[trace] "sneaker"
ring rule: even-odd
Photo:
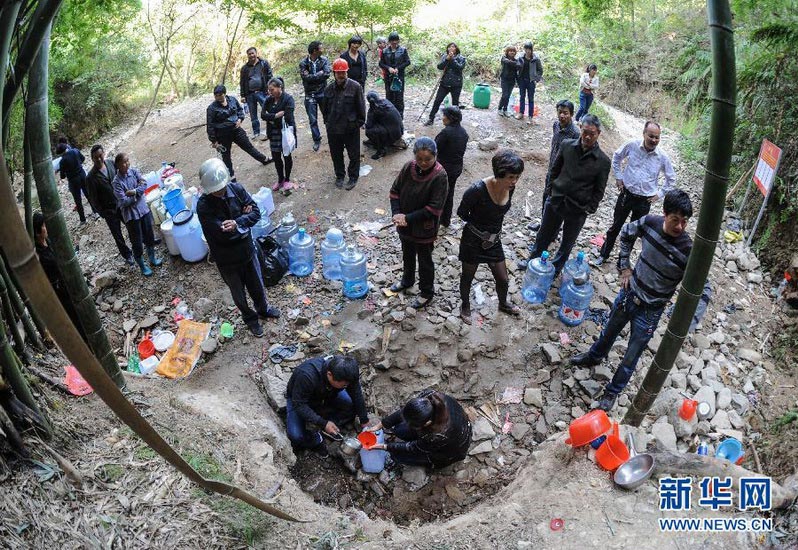
[[[282,184],[282,190],[285,191],[289,191],[295,187],[293,183],[289,180],[285,180]]]
[[[515,117],[517,120],[521,120],[524,119],[524,114],[520,113],[519,113],[515,115]]]
[[[260,318],[267,319],[276,319],[280,317],[280,311],[278,308],[271,306],[267,306],[266,312],[258,314]]]
[[[330,455],[328,450],[324,442],[323,442],[318,445],[317,446],[312,448],[311,450],[323,458],[328,458]]]
[[[267,158],[261,163],[265,166],[266,166],[274,162],[274,159],[272,158]]]
[[[600,267],[609,259],[602,256],[597,257],[599,258],[589,260],[589,265],[593,266],[594,267]]]
[[[339,189],[343,189],[344,185],[344,178],[342,177],[337,177],[335,181],[335,187]]]
[[[431,126],[434,124],[434,120],[433,119],[429,119],[422,124],[425,126]]]
[[[569,360],[569,364],[573,366],[585,367],[589,367],[599,365],[601,361],[593,359],[589,354],[589,352],[584,352],[571,357]]]
[[[313,146],[313,151],[317,153],[320,148],[321,141],[314,141]]]
[[[599,401],[597,408],[602,410],[608,413],[614,406],[618,395],[608,393],[605,391]]]
[[[506,110],[499,110],[498,113],[499,116],[503,116],[504,117],[508,116],[508,114]]]
[[[357,180],[356,178],[352,178],[350,177],[348,181],[344,187],[344,189],[348,191],[353,189],[356,185],[357,184]]]
[[[264,134],[260,137],[260,141],[269,141],[269,137],[268,134]]]
[[[257,133],[253,132],[251,136],[252,139],[255,139],[261,136],[260,132]]]
[[[135,263],[131,255],[127,257],[124,257],[124,260],[127,265],[131,266],[131,267],[135,265]]]
[[[538,221],[530,223],[527,227],[529,231],[537,231],[540,229],[541,223]]]
[[[264,332],[262,327],[259,322],[254,324],[249,326],[248,327],[248,328],[252,335],[256,337],[256,338],[260,338],[264,336]]]

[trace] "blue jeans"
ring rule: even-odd
[[[257,92],[252,92],[247,95],[246,100],[250,114],[251,123],[253,132],[256,135],[260,134],[260,120],[258,116],[258,105],[262,108],[266,100],[266,94],[262,91],[255,91]]]
[[[579,103],[580,105],[575,118],[578,122],[584,115],[588,114],[589,109],[592,103],[594,98],[594,94],[587,94],[580,90],[579,97]]]
[[[606,393],[616,395],[622,392],[634,373],[638,360],[652,337],[665,306],[651,306],[644,303],[636,304],[633,292],[628,289],[622,289],[616,298],[611,311],[609,319],[599,338],[592,346],[589,351],[590,358],[596,361],[601,361],[607,356],[616,339],[626,324],[631,322],[631,328],[627,349],[613,378],[607,385],[605,389]]]
[[[536,82],[524,79],[519,79],[518,82],[520,93],[519,114],[523,115],[525,112],[525,107],[526,99],[528,96],[529,104],[529,112],[528,110],[529,117],[533,117],[534,113],[534,99],[536,84]]]
[[[417,453],[400,450],[395,450],[390,452],[392,458],[397,462],[408,465],[423,466],[432,466],[432,463],[427,455],[419,452]],[[419,439],[418,433],[405,422],[398,424],[391,429],[395,435],[402,440],[407,442]]]
[[[286,403],[286,426],[288,438],[296,448],[313,448],[322,443],[322,435],[317,431],[311,431],[306,428],[306,423],[295,410],[290,397]],[[348,390],[344,389],[338,393],[334,400],[326,406],[316,411],[322,417],[333,422],[340,427],[354,418],[354,405]]]
[[[305,108],[314,143],[317,143],[321,141],[321,136],[318,124],[318,99],[312,95],[306,95],[304,101]]]

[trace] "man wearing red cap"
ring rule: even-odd
[[[336,177],[335,184],[337,188],[354,189],[359,176],[360,162],[360,128],[365,124],[366,116],[364,94],[361,85],[347,76],[348,64],[346,60],[338,58],[334,61],[332,67],[334,81],[324,89],[322,113],[327,130],[328,141]],[[348,169],[345,169],[343,153],[345,148],[349,159]],[[349,178],[347,184],[343,184],[348,171]]]

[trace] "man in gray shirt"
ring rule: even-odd
[[[661,129],[659,123],[649,121],[644,124],[643,140],[632,140],[613,153],[612,167],[619,193],[615,206],[613,222],[606,234],[605,241],[601,248],[599,258],[592,263],[596,266],[601,266],[609,257],[619,233],[631,212],[631,222],[649,214],[650,205],[663,198],[675,183],[675,174],[669,157],[663,152],[657,149],[660,139]],[[658,184],[660,174],[664,175],[663,186]],[[627,165],[622,169],[622,161],[627,158]]]
[[[621,248],[618,261],[621,289],[615,300],[608,320],[599,338],[587,352],[576,355],[570,359],[571,366],[588,367],[600,364],[607,355],[626,324],[630,323],[630,333],[628,346],[614,377],[606,386],[597,408],[608,411],[613,407],[617,397],[624,389],[633,375],[637,363],[653,334],[665,307],[682,280],[693,242],[685,230],[692,213],[692,205],[688,194],[678,189],[668,192],[663,201],[664,216],[650,214],[625,225],[621,233]],[[638,261],[632,271],[630,260],[631,251],[638,237],[642,239],[642,250]]]

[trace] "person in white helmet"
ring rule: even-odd
[[[223,279],[229,288],[234,302],[241,313],[244,322],[255,337],[262,337],[264,333],[258,318],[277,318],[281,315],[278,309],[268,305],[255,241],[252,237],[250,228],[258,222],[261,215],[257,204],[242,185],[230,181],[230,175],[223,161],[216,157],[205,161],[200,167],[199,176],[204,193],[197,203],[197,213],[211,253]],[[248,292],[255,306],[254,311],[249,304],[246,294]]]

